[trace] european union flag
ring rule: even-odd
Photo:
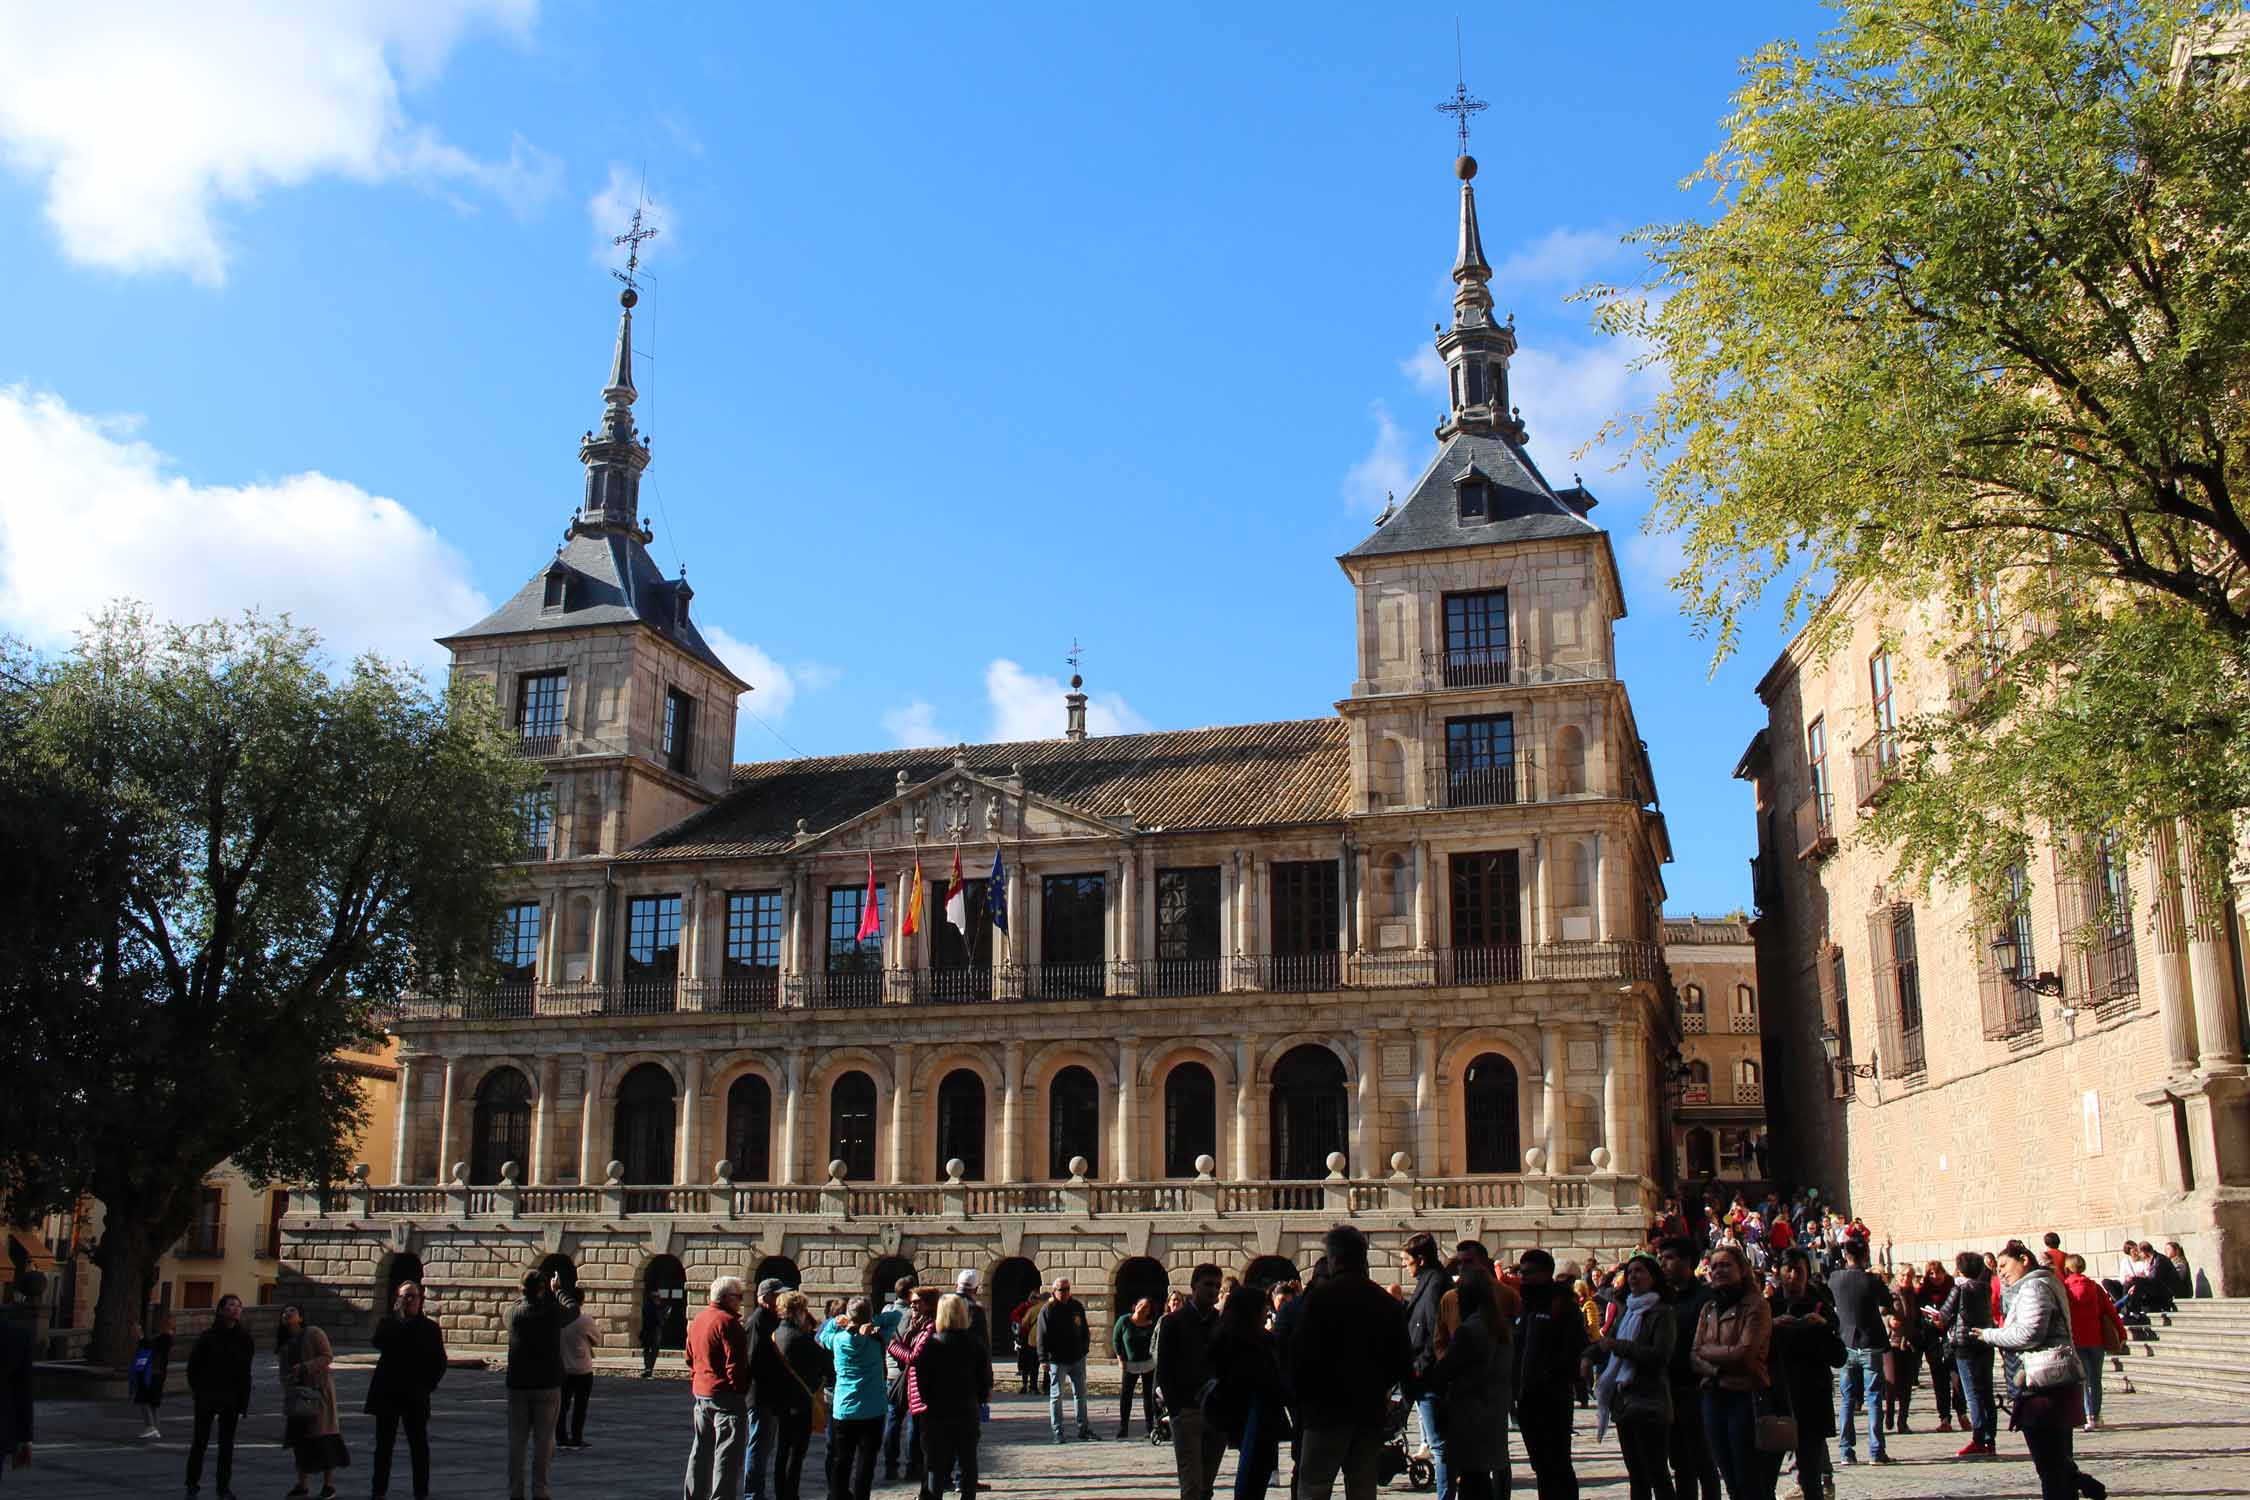
[[[991,869],[987,900],[991,923],[1004,936],[1008,935],[1008,919],[1006,873],[1001,853],[996,849],[994,861]]]

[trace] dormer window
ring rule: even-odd
[[[674,591],[675,612],[675,624],[677,628],[684,628],[688,626],[690,618],[690,604],[694,593],[683,577],[677,584]]]
[[[1459,519],[1463,522],[1482,523],[1489,519],[1490,511],[1489,485],[1481,478],[1471,477],[1457,487]]]
[[[550,612],[557,612],[567,609],[570,571],[558,561],[548,569],[544,577],[543,598],[543,610]]]

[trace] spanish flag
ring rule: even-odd
[[[903,937],[913,937],[919,932],[919,915],[923,901],[923,876],[921,864],[917,854],[900,930]]]

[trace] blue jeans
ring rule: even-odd
[[[1750,1392],[1737,1392],[1710,1387],[1702,1395],[1704,1425],[1711,1452],[1730,1500],[1773,1500],[1781,1455],[1760,1452],[1756,1444],[1757,1396]]]
[[[1435,1475],[1435,1493],[1442,1498],[1452,1494],[1449,1485],[1450,1474],[1446,1444],[1439,1434],[1436,1415],[1437,1401],[1433,1395],[1425,1394],[1419,1397],[1418,1408],[1423,1435],[1432,1452]]]
[[[1851,1349],[1838,1377],[1838,1433],[1841,1452],[1848,1462],[1854,1450],[1853,1418],[1856,1409],[1864,1403],[1866,1411],[1870,1455],[1880,1460],[1887,1450],[1881,1423],[1882,1399],[1887,1389],[1882,1373],[1881,1350]]]
[[[743,1493],[750,1500],[766,1500],[768,1470],[774,1453],[780,1443],[787,1412],[780,1408],[763,1408],[753,1406],[748,1413],[748,1432]]]
[[[2102,1380],[2105,1351],[2102,1347],[2077,1346],[2077,1351],[2084,1376],[2083,1394],[2087,1418],[2099,1419],[2102,1405]]]
[[[1091,1427],[1086,1394],[1086,1360],[1082,1358],[1069,1362],[1049,1362],[1050,1378],[1049,1397],[1051,1428],[1058,1441],[1064,1436],[1062,1389],[1063,1381],[1068,1378],[1074,1394],[1078,1432],[1088,1431]]]
[[[1265,1396],[1253,1396],[1247,1413],[1239,1451],[1233,1500],[1265,1500],[1278,1462],[1279,1434],[1283,1426],[1279,1408],[1268,1409]]]
[[[1964,1346],[1956,1354],[1956,1366],[1962,1387],[1972,1437],[1988,1445],[1996,1441],[1997,1413],[1993,1387],[1993,1348],[1978,1341]]]

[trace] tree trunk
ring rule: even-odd
[[[105,1219],[92,1264],[101,1272],[88,1351],[89,1362],[121,1370],[128,1366],[135,1349],[130,1325],[142,1316],[144,1302],[153,1283],[161,1251],[133,1211],[105,1205]]]

